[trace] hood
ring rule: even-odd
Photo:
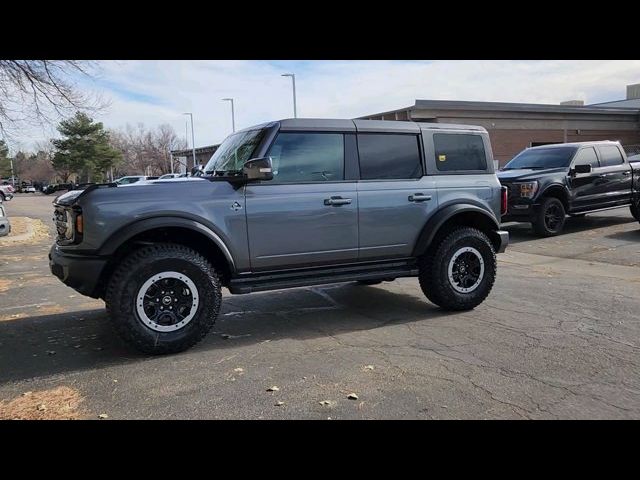
[[[72,190],[56,197],[53,201],[53,203],[59,205],[64,206],[68,206],[72,205],[79,196],[84,193],[85,190]]]
[[[207,180],[202,177],[179,177],[177,178],[158,179],[148,180],[141,180],[137,182],[130,184],[122,185],[118,185],[119,188],[124,187],[128,187],[150,185],[155,184],[178,183],[200,181]]]
[[[498,179],[505,182],[522,181],[531,181],[539,179],[541,177],[548,176],[563,172],[566,172],[567,168],[561,167],[562,168],[538,169],[524,169],[502,170],[497,172]]]

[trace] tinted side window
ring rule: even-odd
[[[272,182],[281,183],[292,183],[338,181],[344,179],[344,141],[343,134],[325,133],[279,133],[268,154],[272,158],[274,178]]]
[[[406,179],[419,178],[423,175],[422,165],[418,143],[418,137],[414,135],[388,134],[357,134],[360,163],[360,179]]]
[[[624,160],[619,150],[616,146],[599,146],[601,157],[602,166],[609,166],[618,165],[624,163]]]
[[[599,162],[596,155],[595,151],[593,147],[588,147],[580,150],[576,155],[573,161],[573,165],[591,165],[593,169],[599,167]]]
[[[435,149],[436,163],[438,171],[469,171],[486,170],[487,166],[486,157],[483,140],[480,135],[464,134],[438,134],[433,135]]]

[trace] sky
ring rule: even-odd
[[[495,101],[557,104],[564,100],[582,99],[586,104],[625,99],[627,84],[640,83],[640,61],[495,61],[318,61],[99,61],[98,76],[92,80],[84,79],[77,84],[80,89],[97,93],[110,104],[94,118],[110,129],[143,123],[149,128],[168,123],[184,138],[187,118],[182,112],[193,112],[196,147],[220,143],[231,131],[231,107],[221,98],[234,97],[236,130],[264,122],[293,116],[292,87],[290,78],[282,77],[282,73],[296,73],[298,117],[351,118],[410,106],[417,99]],[[21,132],[12,147],[29,149],[38,141],[55,136],[54,128],[30,128]]]

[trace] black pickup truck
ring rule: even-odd
[[[518,221],[531,223],[535,232],[542,236],[558,235],[562,230],[567,216],[579,216],[600,210],[629,206],[634,217],[640,221],[638,198],[640,190],[640,161],[630,162],[620,144],[612,141],[566,143],[528,148],[512,159],[498,174],[501,185],[508,187],[508,206],[506,215],[502,215],[502,222]]]

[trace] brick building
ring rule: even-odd
[[[414,105],[396,110],[359,117],[365,119],[390,120],[410,120],[419,122],[456,123],[483,126],[489,133],[493,148],[494,157],[502,166],[514,156],[527,147],[545,144],[597,140],[617,140],[624,144],[640,144],[640,84],[627,86],[627,98],[623,100],[585,106],[581,101],[564,102],[560,105],[490,102],[431,100],[416,100]]]

